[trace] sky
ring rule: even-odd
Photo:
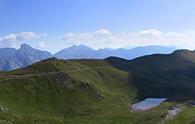
[[[104,48],[130,48],[138,46],[154,45],[173,46],[181,48],[195,49],[195,0],[0,0],[0,47],[11,47],[18,48],[22,43],[26,43],[36,48],[49,51],[53,53],[75,44],[77,45],[82,44],[86,45],[95,49]]]

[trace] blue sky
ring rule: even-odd
[[[96,48],[111,47],[115,48],[120,47],[131,47],[143,45],[172,45],[174,46],[195,49],[195,46],[191,45],[195,39],[193,36],[195,29],[195,0],[0,0],[0,47],[16,47],[23,42],[28,43],[33,46],[53,52],[74,44],[84,44]],[[183,42],[180,40],[189,40]],[[184,45],[187,41],[187,45]]]

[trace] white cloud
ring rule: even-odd
[[[0,36],[0,45],[1,49],[3,47],[13,47],[17,48],[20,44],[25,43],[26,43],[31,40],[42,37],[44,37],[48,34],[42,33],[44,34],[38,34],[34,32],[20,32],[22,33],[9,34],[5,36]]]
[[[39,49],[45,49],[46,47],[46,43],[42,41],[38,43],[36,47]]]
[[[156,29],[152,29],[135,32],[130,32],[114,34],[110,31],[107,29],[100,29],[98,30],[93,32],[77,33],[70,32],[65,34],[64,37],[65,44],[68,46],[75,44],[83,44],[97,49],[100,48],[109,47],[113,48],[128,47],[142,46],[149,45],[158,45],[171,46],[175,46],[179,48],[184,48],[195,49],[195,31],[183,32],[163,32],[159,30]]]
[[[142,35],[154,36],[158,36],[162,35],[162,32],[158,31],[160,30],[154,29],[150,29],[148,30],[140,31],[139,33]]]
[[[112,33],[107,29],[102,28],[102,29],[97,30],[95,33],[95,34],[106,35],[110,35]]]

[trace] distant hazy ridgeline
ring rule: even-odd
[[[128,59],[131,59],[146,55],[156,54],[158,53],[165,54],[173,52],[176,49],[172,47],[153,46],[139,47],[131,49],[122,49],[124,48],[118,49],[103,49],[95,50],[91,48],[87,47],[83,45],[75,46],[77,45],[62,50],[53,55],[50,53],[46,51],[37,50],[26,44],[23,44],[19,49],[9,48],[1,48],[0,51],[0,70],[7,71],[25,67],[41,60],[43,60],[49,58],[53,56],[60,59],[103,59],[112,56]]]

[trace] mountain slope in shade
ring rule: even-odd
[[[64,49],[60,51],[54,55],[56,58],[65,59],[86,59],[90,58],[97,59],[103,59],[112,56],[128,59],[133,59],[141,56],[155,54],[159,53],[163,54],[167,54],[172,52],[177,48],[172,47],[154,46],[137,47],[132,49],[126,49],[122,48],[118,49],[108,49],[108,48],[96,50],[90,48],[83,45],[79,45],[79,46],[74,45],[74,46]]]
[[[11,70],[12,70],[24,67],[39,61],[50,57],[52,56],[49,52],[37,50],[38,49],[34,49],[30,46],[26,44],[22,44],[20,48],[18,50],[11,48],[4,48],[0,49],[0,70],[6,71]]]
[[[134,78],[134,85],[139,91],[140,96],[145,98],[150,97],[162,97],[167,98],[165,97],[181,96],[185,94],[186,98],[191,97],[195,98],[195,79],[193,75],[194,75],[195,71],[195,53],[194,51],[184,50],[178,50],[170,54],[165,55],[159,54],[151,55],[138,58],[131,61],[129,61],[128,65],[118,66],[117,64],[115,67],[133,74]],[[114,64],[111,58],[110,63]]]

